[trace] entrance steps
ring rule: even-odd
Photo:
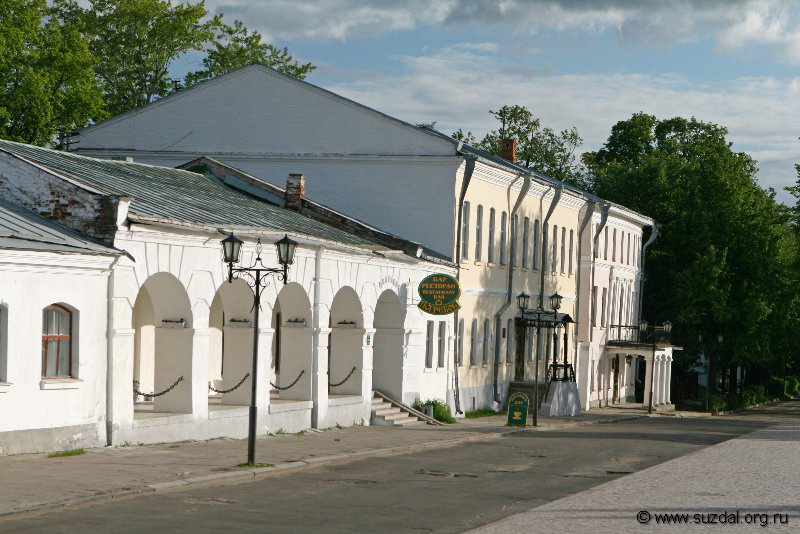
[[[378,391],[373,391],[373,396],[371,408],[371,425],[378,426],[412,427],[426,424],[435,425],[441,425],[444,424],[396,400],[389,397]]]

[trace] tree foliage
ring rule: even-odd
[[[103,116],[102,95],[94,75],[95,61],[77,27],[58,18],[47,5],[45,0],[4,0],[0,5],[0,98],[0,137],[35,144],[44,144],[52,141],[58,132],[71,131]]]
[[[248,30],[241,21],[236,20],[233,25],[221,24],[216,29],[215,36],[207,50],[207,55],[202,61],[203,69],[188,74],[185,79],[186,86],[191,86],[199,82],[254,63],[259,63],[300,79],[305,79],[306,75],[316,68],[311,63],[299,64],[288,52],[287,47],[279,48],[271,44],[262,42],[262,36],[259,32]]]
[[[663,120],[641,113],[615,125],[602,149],[584,154],[583,160],[590,173],[587,185],[600,196],[651,216],[661,224],[660,234],[648,254],[643,315],[655,321],[673,320],[676,341],[686,349],[686,355],[709,349],[697,341],[700,333],[707,340],[724,333],[723,365],[744,365],[757,374],[769,368],[778,373],[788,365],[797,365],[800,348],[791,332],[800,331],[798,312],[797,237],[788,208],[776,201],[774,191],[759,187],[756,180],[757,164],[748,154],[732,151],[726,128],[694,119],[675,118]]]
[[[543,126],[540,119],[536,117],[526,107],[518,105],[507,105],[489,113],[500,123],[500,128],[489,132],[481,141],[476,143],[476,139],[472,132],[455,131],[452,136],[456,139],[475,146],[493,155],[502,155],[501,144],[503,139],[514,139],[517,144],[517,159],[519,164],[555,178],[580,187],[584,185],[584,172],[576,153],[577,148],[581,145],[582,139],[575,127],[558,132],[550,128]]]

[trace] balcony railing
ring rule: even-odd
[[[670,343],[670,336],[661,325],[649,326],[646,332],[641,332],[638,325],[612,325],[608,327],[606,344],[616,345],[635,344]]]

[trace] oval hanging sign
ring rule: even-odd
[[[458,299],[460,295],[460,289],[458,281],[452,276],[444,274],[433,274],[423,279],[418,286],[418,292],[421,300],[418,305],[421,310],[427,313],[435,315],[447,315],[459,309]]]

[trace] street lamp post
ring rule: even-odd
[[[526,311],[536,316],[535,324],[536,328],[535,362],[534,377],[534,397],[533,426],[538,426],[539,376],[540,346],[542,318],[543,315],[552,315],[554,324],[563,297],[556,293],[549,298],[553,312],[547,312],[542,308],[541,303],[542,299],[540,298],[538,307],[532,310],[528,308],[530,296],[523,291],[517,298],[521,317],[523,322],[527,325],[534,321],[525,318]],[[554,364],[557,357],[558,355],[554,355]],[[527,327],[526,329],[526,339],[527,337]]]
[[[292,264],[297,243],[286,235],[275,243],[278,256],[279,268],[266,267],[261,258],[261,243],[259,238],[256,248],[256,257],[253,264],[247,267],[234,267],[240,262],[241,248],[243,241],[231,234],[221,242],[223,250],[223,262],[228,264],[228,282],[232,283],[234,279],[241,278],[253,289],[254,299],[253,350],[253,359],[251,377],[251,400],[249,410],[248,448],[248,459],[247,463],[251,465],[255,463],[255,448],[257,413],[256,401],[257,397],[257,374],[258,352],[260,297],[262,289],[268,285],[266,275],[271,274],[278,274],[285,285],[288,280],[288,266]]]
[[[653,409],[654,382],[655,368],[656,342],[656,326],[654,325],[650,328],[650,332],[652,343],[652,354],[651,371],[650,376],[651,380],[650,385],[648,413],[652,413]],[[642,319],[639,323],[639,331],[642,338],[646,338],[648,328],[648,324],[646,320]],[[672,325],[671,321],[667,321],[660,327],[668,337],[670,333]]]

